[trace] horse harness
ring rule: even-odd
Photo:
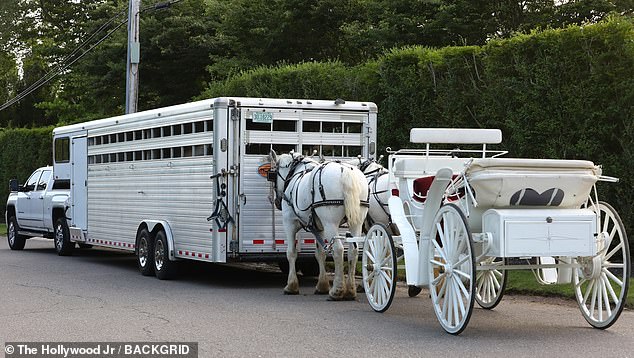
[[[379,166],[375,169],[371,171],[367,172],[366,171],[371,164],[375,163],[375,160],[368,159],[359,163],[359,168],[364,174],[368,180],[369,191],[369,195],[372,195],[383,211],[391,222],[391,217],[387,209],[388,205],[387,203],[383,203],[379,198],[379,195],[389,191],[387,189],[378,191],[377,188],[379,178],[390,173],[383,166]],[[375,223],[368,212],[367,219],[371,224]]]
[[[319,222],[315,220],[316,215],[314,210],[319,207],[326,206],[344,206],[344,199],[327,199],[322,181],[323,170],[332,162],[315,163],[315,166],[309,166],[302,170],[296,171],[301,164],[312,164],[309,162],[304,162],[304,157],[296,157],[289,166],[289,170],[286,178],[283,178],[277,170],[268,179],[274,183],[277,190],[277,180],[271,180],[273,176],[282,178],[284,181],[284,186],[282,192],[282,198],[292,209],[296,217],[303,229],[315,235],[318,243],[328,251],[331,246],[326,244],[319,234],[322,229]],[[311,191],[312,202],[305,208],[300,208],[298,202],[299,184],[302,178],[308,174],[312,184]],[[308,222],[304,222],[299,213],[310,211],[308,215]],[[369,207],[369,200],[361,200],[361,206]],[[318,178],[318,183],[317,190],[315,190],[315,178]],[[321,200],[316,201],[316,195],[318,191]],[[290,188],[290,194],[286,193]],[[277,208],[281,210],[281,204]],[[342,173],[345,168],[341,167]]]

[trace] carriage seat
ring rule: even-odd
[[[436,176],[433,175],[418,178],[413,181],[413,194],[412,199],[418,202],[423,203],[426,201],[427,195],[430,188]],[[450,201],[455,201],[464,195],[464,192],[458,193],[460,194],[450,196],[448,199]],[[457,173],[452,176],[452,181],[457,177]]]

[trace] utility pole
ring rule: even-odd
[[[125,114],[137,112],[138,88],[138,68],[140,60],[139,24],[140,18],[140,10],[141,0],[129,0],[128,29],[127,63],[126,88],[126,107]]]

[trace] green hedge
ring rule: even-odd
[[[616,17],[595,25],[543,31],[518,36],[505,40],[494,40],[481,47],[450,47],[438,49],[415,47],[392,50],[380,58],[356,67],[347,67],[337,62],[317,63],[260,68],[242,73],[223,82],[211,84],[201,97],[228,96],[245,96],[293,98],[340,98],[377,102],[379,110],[379,149],[388,146],[395,148],[408,147],[409,129],[413,127],[474,127],[502,129],[504,140],[500,149],[507,149],[513,157],[587,159],[604,166],[604,174],[622,178],[619,184],[600,184],[600,197],[616,206],[631,232],[634,215],[633,170],[634,156],[634,21]]]
[[[9,192],[8,187],[9,180],[16,178],[23,184],[32,172],[39,167],[52,164],[52,128],[46,126],[45,128],[27,129],[22,128],[18,129],[0,129],[0,183],[2,186],[0,190],[0,207],[2,210],[2,218],[0,221],[4,222],[4,215],[7,197]]]
[[[587,159],[603,165],[605,174],[622,178],[619,184],[600,184],[601,197],[616,206],[631,233],[634,220],[633,202],[634,154],[634,21],[621,18],[612,18],[599,24],[538,32],[502,40],[494,40],[481,47],[450,47],[439,49],[414,47],[390,51],[380,58],[355,67],[348,67],[338,62],[310,63],[259,68],[241,73],[225,81],[210,84],[200,97],[239,96],[291,98],[339,98],[377,102],[379,109],[379,147],[408,148],[409,129],[413,127],[477,127],[502,129],[504,140],[500,149],[508,149],[513,157]],[[0,180],[6,184],[10,178],[18,177],[22,182],[35,167],[51,163],[51,143],[50,128],[5,130],[0,132]],[[7,190],[1,190],[0,205],[4,206]]]

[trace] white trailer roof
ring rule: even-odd
[[[239,107],[286,108],[328,110],[358,111],[377,112],[377,106],[371,102],[356,102],[348,101],[341,103],[343,101],[327,100],[290,99],[252,98],[238,97],[221,97],[154,109],[141,112],[102,119],[55,128],[52,134],[57,135],[127,123],[132,123],[157,118],[163,116],[201,111],[217,107],[226,107],[234,103]]]

